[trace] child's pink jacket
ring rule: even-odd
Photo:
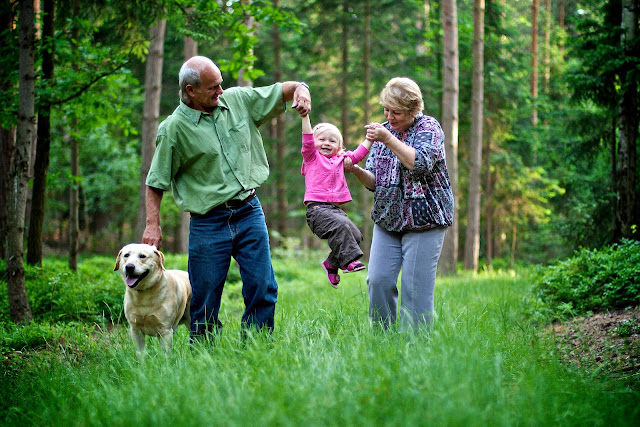
[[[345,157],[350,157],[354,165],[365,158],[369,150],[361,144],[355,151],[344,151],[329,158],[321,154],[316,150],[313,135],[312,133],[302,133],[302,147],[301,151],[303,158],[301,172],[305,177],[305,189],[304,202],[312,201],[342,204],[352,200],[347,184],[343,167],[343,162]]]

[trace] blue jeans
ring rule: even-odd
[[[259,199],[255,197],[238,208],[216,208],[203,215],[191,215],[190,227],[188,271],[192,287],[191,314],[191,339],[221,329],[222,325],[218,318],[222,294],[232,256],[238,263],[243,284],[242,293],[245,305],[245,311],[242,317],[242,327],[261,329],[265,327],[271,332],[274,327],[274,315],[277,298],[277,285],[271,260],[268,234],[264,215]]]

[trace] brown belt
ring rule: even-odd
[[[237,199],[228,200],[228,201],[218,206],[218,208],[222,208],[223,207],[229,209],[235,209],[239,208],[243,206],[252,199],[256,196],[256,194],[255,189],[251,191],[251,193],[247,197],[241,200]]]

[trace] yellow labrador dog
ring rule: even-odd
[[[130,244],[123,247],[117,256],[114,271],[119,271],[122,278],[127,287],[124,299],[124,312],[130,326],[130,333],[133,341],[138,351],[143,352],[145,345],[145,335],[157,337],[162,347],[168,352],[172,346],[173,334],[181,323],[189,327],[190,319],[190,302],[192,295],[192,291],[187,272],[178,270],[166,270],[164,266],[164,255],[154,246],[143,244]]]

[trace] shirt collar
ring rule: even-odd
[[[193,124],[197,126],[202,117],[210,114],[206,112],[200,110],[194,109],[185,104],[181,99],[180,101],[179,109],[183,112],[182,113],[186,115],[189,120],[193,122]],[[229,109],[227,105],[225,104],[223,99],[220,96],[218,107],[220,108]],[[213,114],[217,113],[215,108]]]

